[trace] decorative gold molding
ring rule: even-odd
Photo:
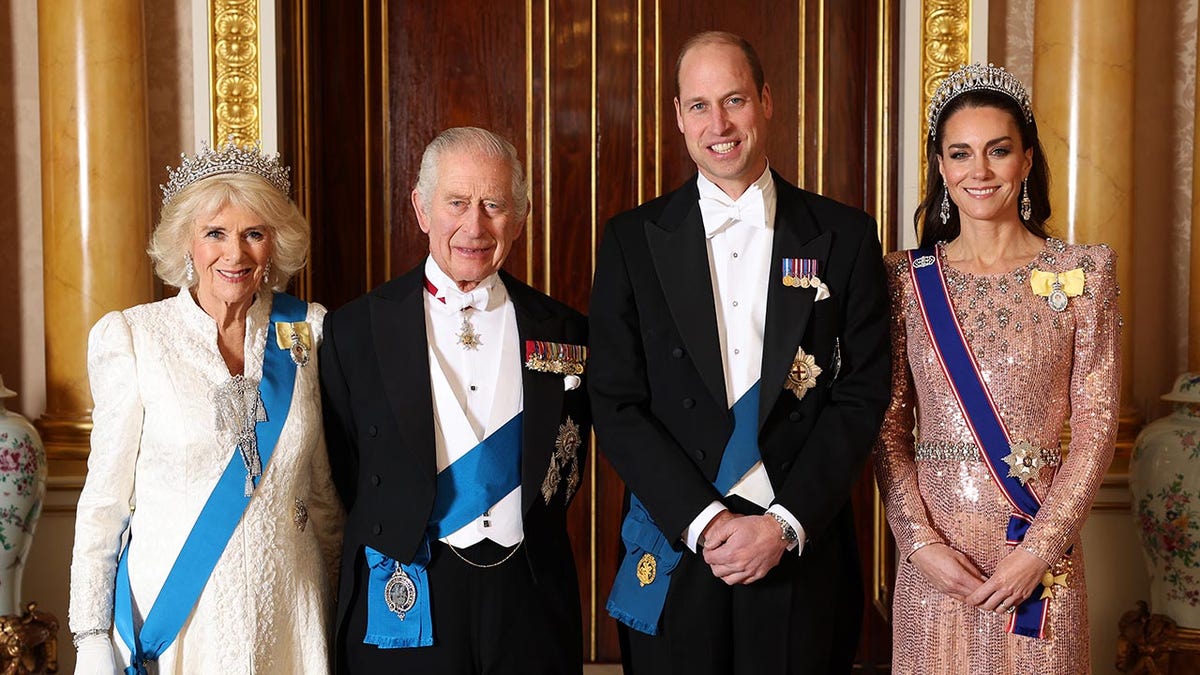
[[[806,0],[798,0],[797,63],[797,104],[796,108],[797,120],[797,164],[796,183],[799,187],[807,189],[805,166],[806,152],[805,114],[806,116],[805,58],[807,29],[806,24]]]
[[[532,0],[525,0],[525,7],[525,115],[525,169],[531,205],[533,197],[533,153],[534,133],[533,110],[533,34],[532,30],[533,18],[533,9]],[[525,232],[526,262],[525,278],[532,284],[533,266],[533,229],[535,214],[531,207]]]
[[[636,0],[635,41],[636,72],[635,77],[635,113],[636,181],[635,185],[636,203],[641,205],[644,201],[645,159],[644,96],[644,53],[643,0]]]
[[[878,4],[877,21],[876,69],[877,73],[875,147],[876,177],[874,189],[876,203],[874,214],[877,220],[877,232],[884,251],[891,251],[894,230],[889,193],[895,191],[896,182],[893,176],[890,159],[892,152],[889,143],[893,137],[892,114],[891,105],[895,84],[892,80],[893,42],[891,19],[892,13],[892,0],[880,0]]]
[[[393,205],[391,140],[392,136],[390,111],[391,107],[390,86],[390,54],[388,34],[389,28],[388,1],[380,4],[380,22],[378,38],[380,42],[380,121],[382,142],[380,146],[381,155],[380,170],[384,188],[382,192],[381,217],[383,221],[384,251],[384,279],[391,279],[395,274],[392,262],[392,239],[395,228],[398,224],[393,222]]]
[[[969,0],[923,0],[921,75],[922,79],[921,111],[925,111],[936,88],[947,75],[966,62],[970,52],[970,13]],[[922,118],[922,133],[928,133],[927,122]]]
[[[372,206],[373,202],[372,185],[373,166],[371,116],[371,88],[369,84],[372,80],[371,65],[371,0],[362,0],[362,48],[363,80],[366,84],[363,88],[363,136],[366,146],[363,153],[363,164],[364,178],[363,183],[364,213],[363,224],[364,246],[363,255],[365,263],[363,267],[365,278],[364,288],[371,288],[375,287],[372,250],[372,233],[374,226],[372,219]]]
[[[590,128],[589,132],[590,254],[590,270],[594,276],[596,265],[598,236],[597,231],[598,200],[597,161],[599,147],[598,110],[599,106],[597,57],[598,15],[597,0],[590,0]],[[588,515],[590,571],[589,586],[589,638],[588,661],[595,662],[597,657],[598,635],[597,627],[600,608],[598,597],[597,555],[599,543],[597,538],[598,514],[596,491],[598,479],[597,462],[594,458],[588,467],[589,496]],[[592,458],[596,457],[597,443],[594,430],[589,433],[589,447]]]
[[[966,61],[971,52],[971,0],[923,0],[920,6],[920,109],[918,113],[920,120],[917,158],[918,195],[925,194],[925,137],[930,132],[924,111],[929,108],[929,100],[947,75]],[[889,544],[887,516],[883,508],[883,503],[876,488],[874,523],[875,530],[872,572],[875,587],[871,591],[875,607],[884,616],[889,617],[893,569],[888,565],[889,556],[883,554]],[[882,172],[887,163],[882,161],[878,171]],[[880,82],[886,82],[886,72]]]
[[[890,105],[895,84],[892,80],[893,37],[891,32],[892,0],[879,0],[877,18],[877,65],[875,152],[876,168],[874,190],[877,230],[884,252],[892,248],[892,233],[896,230],[888,224],[893,222],[889,192],[896,188],[889,160],[891,149],[888,144],[893,136]],[[883,618],[890,623],[891,615],[892,577],[894,573],[894,555],[882,498],[877,484],[873,491],[872,587],[871,592],[873,605]]]
[[[215,145],[229,138],[242,145],[253,143],[261,138],[259,11],[258,0],[209,0],[209,34],[210,40],[212,116],[214,126],[212,140]]]
[[[286,4],[281,7],[281,11],[292,18],[289,33],[280,36],[281,45],[297,57],[285,64],[292,82],[289,101],[280,100],[286,111],[289,106],[293,114],[283,116],[281,130],[285,132],[287,140],[281,142],[281,149],[293,168],[293,196],[297,207],[308,222],[312,223],[312,177],[307,149],[311,147],[311,134],[310,111],[306,94],[310,91],[309,76],[309,51],[305,46],[305,38],[309,33],[309,3],[305,0],[286,0]],[[306,264],[293,278],[292,292],[297,296],[307,300],[312,298],[313,281],[311,264]]]
[[[654,196],[656,197],[662,194],[662,162],[663,140],[662,107],[662,50],[661,9],[659,0],[654,0],[654,100],[654,132],[655,146],[654,161],[655,181]]]
[[[826,119],[825,101],[826,39],[826,26],[825,5],[828,0],[820,0],[816,2],[817,10],[817,49],[816,88],[816,132],[815,157],[816,168],[815,191],[820,194],[824,192],[825,183],[826,151],[826,139],[825,135]]]
[[[543,73],[544,79],[543,102],[543,189],[544,211],[542,229],[544,238],[543,253],[543,286],[542,291],[548,295],[552,293],[551,283],[552,199],[553,180],[552,169],[553,150],[552,143],[553,126],[552,107],[553,98],[551,53],[553,26],[550,0],[543,0]],[[530,284],[536,286],[531,278]]]
[[[895,572],[894,561],[894,549],[888,528],[885,509],[877,483],[874,487],[872,522],[874,533],[872,540],[872,585],[871,592],[872,604],[882,617],[890,623],[891,617],[891,601],[893,576]]]
[[[925,190],[926,160],[924,150],[924,140],[928,133],[928,123],[925,113],[934,92],[943,79],[958,67],[967,63],[970,52],[970,0],[923,0],[922,7],[920,72],[922,82],[919,114],[920,120],[921,140],[918,146],[922,151],[918,153],[918,195],[923,195]]]

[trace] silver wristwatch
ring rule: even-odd
[[[774,518],[779,525],[782,531],[781,536],[781,540],[788,542],[790,544],[796,542],[798,538],[795,530],[784,517],[777,513],[768,511],[767,514]]]

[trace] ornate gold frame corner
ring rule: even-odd
[[[261,123],[260,76],[261,71],[260,16],[258,0],[209,0],[207,13],[209,42],[211,120],[213,125],[212,136],[214,145],[230,140],[241,145],[250,145],[260,140],[262,133]]]

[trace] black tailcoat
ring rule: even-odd
[[[346,649],[364,649],[361,644],[347,644],[345,632],[350,612],[363,612],[366,580],[363,547],[367,545],[401,562],[411,563],[424,537],[435,496],[436,467],[434,418],[424,303],[424,264],[326,315],[320,361],[326,436],[334,481],[347,510],[338,599],[335,647],[339,664]],[[575,565],[566,526],[566,469],[561,469],[561,481],[548,504],[541,492],[561,430],[569,420],[579,427],[578,463],[582,472],[589,437],[590,413],[585,386],[566,391],[563,376],[522,368],[523,438],[521,464],[524,553],[511,563],[528,564],[539,593],[555,594],[574,609],[574,623],[563,626],[572,652],[582,644]],[[587,344],[587,325],[583,315],[533,289],[502,271],[500,275],[514,306],[521,350],[528,339],[580,345]]]
[[[801,556],[787,551],[780,566],[757,586],[776,587],[780,602],[750,600],[751,616],[730,619],[736,623],[761,622],[763,635],[784,631],[762,649],[775,654],[752,662],[763,672],[837,672],[852,658],[861,619],[861,583],[849,495],[877,434],[889,396],[888,308],[883,267],[874,221],[861,211],[795,187],[773,173],[777,197],[770,268],[760,272],[770,275],[762,356],[758,443],[777,501],[800,521],[808,540]],[[705,506],[722,498],[712,485],[734,423],[727,401],[712,284],[695,178],[678,189],[610,220],[599,252],[590,310],[591,332],[590,388],[599,446],[666,536],[682,551],[681,534]],[[722,609],[684,602],[692,579],[713,578],[706,565],[702,574],[680,573],[683,583],[672,583],[662,626],[666,636],[696,629],[671,623],[720,624]],[[815,259],[831,297],[815,303],[816,289],[783,285],[783,258]],[[823,369],[815,386],[800,399],[784,386],[799,346]],[[696,663],[675,672],[704,672],[713,650],[673,648],[680,659],[696,658]],[[680,568],[704,563],[702,559],[687,551]],[[797,671],[797,657],[814,669]],[[737,511],[749,503],[726,500]],[[739,672],[751,672],[750,665],[737,665]]]

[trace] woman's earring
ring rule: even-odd
[[[1020,201],[1020,216],[1022,220],[1027,222],[1031,219],[1032,213],[1032,207],[1031,200],[1029,196],[1028,185],[1028,179],[1026,178],[1023,183],[1022,195]]]
[[[269,283],[270,272],[271,268],[271,261],[269,258],[264,267],[262,279],[263,283]]]
[[[946,224],[950,217],[950,205],[948,197],[948,189],[944,187],[943,198],[940,209],[940,218],[942,223]]]
[[[188,252],[185,256],[185,272],[186,280],[189,286],[195,281],[195,272],[193,260],[191,255]]]

